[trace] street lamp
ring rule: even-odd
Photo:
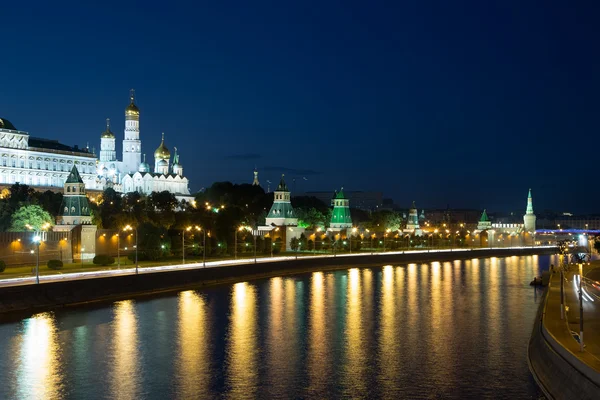
[[[37,236],[34,236],[33,240],[36,245],[37,249],[36,264],[36,284],[39,284],[39,268],[40,250],[40,246],[41,238],[39,235],[35,235]]]
[[[385,252],[386,248],[386,238],[387,236],[391,231],[392,230],[388,228],[385,232],[384,234],[383,247],[383,252]]]
[[[133,230],[135,233],[135,266],[136,274],[138,274],[138,236],[137,227],[133,228],[132,227],[131,225],[127,225],[123,230],[125,231],[129,231]]]
[[[117,254],[118,268],[120,268],[120,237],[119,233],[116,233],[117,241]]]

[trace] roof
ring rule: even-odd
[[[343,190],[343,186],[338,193],[337,191],[336,197],[335,195],[335,199],[347,199],[347,198],[344,194]]]
[[[480,219],[480,222],[488,222],[490,221],[488,217],[485,209],[484,209]]]
[[[14,130],[16,131],[17,129],[11,122],[6,119],[2,118],[0,118],[0,129]]]
[[[284,180],[284,174],[282,174],[280,182],[277,188],[277,191],[289,192],[288,188]]]
[[[101,138],[115,138],[115,136],[111,130],[110,129],[110,119],[107,118],[106,121],[106,130],[101,134]]]
[[[89,154],[91,153],[88,150],[84,148],[73,147],[60,143],[56,140],[45,139],[43,138],[29,137],[29,146],[32,147],[46,149],[57,150],[71,152],[77,152]]]
[[[74,165],[65,183],[83,183],[83,181],[79,174],[79,173],[75,165]]]

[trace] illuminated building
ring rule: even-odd
[[[125,124],[123,146],[123,157],[122,161],[117,160],[115,148],[115,136],[110,130],[110,126],[107,119],[107,130],[101,134],[100,158],[97,169],[97,183],[102,189],[111,187],[118,192],[124,193],[137,192],[148,195],[154,192],[168,191],[176,196],[180,200],[192,201],[194,197],[190,195],[188,179],[183,175],[183,168],[175,147],[173,165],[170,164],[171,154],[165,143],[164,132],[162,136],[161,143],[154,153],[154,172],[152,172],[144,154],[142,162],[142,143],[140,137],[140,111],[135,102],[133,89],[130,94],[130,103],[125,110]]]
[[[332,200],[333,206],[333,210],[330,222],[330,228],[335,229],[346,229],[352,227],[352,222],[349,205],[349,199],[345,195],[342,187],[340,191],[335,194]]]

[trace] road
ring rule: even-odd
[[[240,265],[252,263],[263,263],[276,262],[296,259],[296,256],[280,256],[276,257],[259,257],[255,259],[225,260],[205,262],[184,264],[139,268],[139,274],[146,274],[189,269],[214,268],[233,265]],[[50,283],[60,281],[72,281],[86,279],[104,278],[113,276],[130,275],[136,274],[135,267],[123,269],[85,272],[63,273],[50,274],[39,276],[40,284]],[[471,249],[446,249],[414,250],[379,253],[344,253],[342,254],[300,255],[301,259],[320,258],[343,257],[352,257],[370,255],[393,255],[404,254],[437,253],[443,252],[452,253],[456,253],[473,252],[475,255],[478,251],[487,250],[494,250],[495,248],[475,248]],[[36,280],[35,275],[31,277],[26,277],[3,279],[0,280],[0,287],[6,287],[36,284]],[[530,249],[531,247],[515,247],[503,247],[502,250],[521,249]],[[536,246],[536,248],[551,248],[555,246]]]
[[[583,292],[584,328],[584,343],[588,352],[600,360],[600,267],[589,271],[585,274]],[[569,310],[568,314],[569,326],[572,331],[579,333],[580,310],[578,293],[579,273],[576,267],[571,267],[571,272],[567,274],[564,288],[565,290],[565,300]]]

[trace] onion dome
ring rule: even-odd
[[[114,133],[110,130],[110,120],[108,117],[106,120],[106,131],[105,131],[101,134],[101,138],[109,138],[114,139],[115,137]]]
[[[126,107],[125,112],[126,117],[131,116],[135,116],[139,117],[139,110],[135,103],[134,89],[130,89],[130,104]]]
[[[138,171],[143,173],[148,172],[150,172],[150,167],[148,163],[146,163],[146,156],[144,153],[144,158],[138,169]]]
[[[0,129],[14,130],[16,131],[17,129],[11,122],[6,119],[2,118],[0,118]]]
[[[164,133],[162,133],[162,138],[160,146],[158,147],[154,153],[154,158],[157,159],[170,159],[170,152],[164,143]]]

